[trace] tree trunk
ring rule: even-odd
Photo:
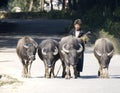
[[[28,11],[32,11],[33,4],[33,0],[31,0],[30,3]]]
[[[52,5],[53,0],[50,0],[51,7],[51,11],[53,11],[53,3]]]
[[[40,10],[43,11],[44,11],[44,0],[40,0]]]
[[[66,0],[63,0],[62,9],[63,10],[65,10]]]
[[[77,4],[76,0],[73,0],[73,9],[76,10],[77,10]]]
[[[71,0],[68,0],[69,11],[70,10],[72,10],[72,4]]]

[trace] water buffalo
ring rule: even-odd
[[[62,62],[63,70],[62,77],[65,77],[66,79],[70,79],[70,66],[72,66],[74,71],[74,78],[77,78],[77,69],[76,68],[78,61],[79,58],[82,57],[81,54],[83,51],[84,50],[82,45],[80,39],[77,38],[73,36],[65,36],[67,37],[63,37],[59,43],[59,48],[60,58]]]
[[[31,65],[34,60],[35,60],[35,56],[38,44],[30,37],[28,36],[24,36],[26,37],[21,38],[18,42],[16,49],[17,54],[19,57],[22,63],[23,67],[23,72],[22,76],[28,78],[26,77],[31,77],[30,71],[31,69]]]
[[[98,76],[100,76],[100,78],[109,78],[108,71],[109,64],[111,59],[113,55],[114,49],[114,47],[112,43],[109,39],[105,38],[101,38],[99,39],[95,42],[94,53],[95,56],[98,60],[100,68],[99,68],[98,72]]]
[[[51,39],[46,39],[48,40],[43,40],[39,45],[38,50],[38,54],[40,58],[44,63],[45,67],[45,77],[48,78],[54,78],[55,77],[54,74],[54,69],[56,61],[59,59],[58,44],[59,43],[55,40]]]

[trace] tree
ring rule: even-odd
[[[40,10],[43,11],[44,11],[44,0],[40,0]]]
[[[33,4],[33,0],[30,0],[30,3],[28,11],[32,11]]]
[[[69,10],[72,10],[72,4],[71,0],[68,0],[68,4]]]
[[[7,7],[8,3],[8,0],[0,0],[0,7]]]
[[[62,3],[63,10],[65,10],[66,0],[63,0],[63,5]]]
[[[51,6],[51,11],[53,11],[53,3],[52,5],[53,0],[50,0]]]

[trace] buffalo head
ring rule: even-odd
[[[26,51],[26,55],[28,59],[29,60],[34,61],[35,59],[36,47],[31,43],[27,44],[26,44],[22,47],[24,47]]]
[[[83,48],[81,44],[79,43],[78,45],[70,44],[63,44],[62,49],[61,51],[64,56],[64,61],[65,59],[66,64],[71,65],[73,66],[77,64],[77,61],[80,55],[83,50]]]
[[[54,65],[56,60],[55,61],[55,56],[59,55],[58,54],[58,48],[57,47],[53,47],[50,49],[46,47],[47,48],[42,48],[41,52],[42,50],[42,54],[44,57],[44,61],[48,68],[50,68]]]
[[[107,52],[103,53],[101,53],[97,50],[95,48],[95,53],[97,54],[98,58],[102,65],[102,68],[107,68],[109,64],[109,63],[114,51],[113,50],[108,53]]]

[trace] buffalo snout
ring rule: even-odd
[[[29,59],[33,61],[36,59],[35,56],[36,55],[32,55],[28,57],[30,58]]]

